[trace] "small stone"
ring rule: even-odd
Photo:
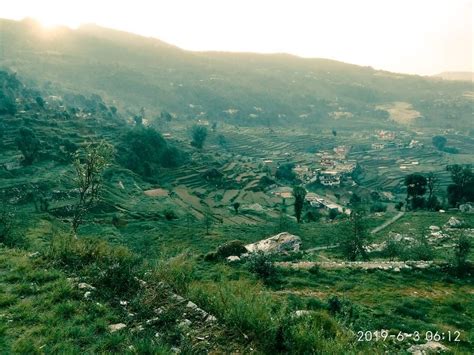
[[[120,301],[120,305],[125,306],[129,303],[126,301]]]
[[[119,323],[115,324],[109,325],[109,331],[112,333],[119,330],[123,329],[127,327],[124,323]]]
[[[217,320],[217,318],[216,317],[212,315],[208,315],[207,319],[206,317],[206,322],[216,322]]]
[[[84,293],[84,298],[86,299],[90,299],[92,293],[89,291],[88,291]]]
[[[392,270],[395,272],[400,272],[400,268],[398,267],[396,267]]]
[[[226,258],[227,262],[236,262],[241,260],[239,256],[230,256]]]
[[[193,309],[197,309],[198,307],[196,304],[190,301],[189,300],[186,306],[187,307]]]
[[[84,289],[93,290],[97,289],[95,287],[89,284],[85,283],[79,283],[78,286],[79,289]]]
[[[178,326],[181,328],[188,327],[193,323],[190,320],[186,319],[185,319],[181,322],[180,322]]]

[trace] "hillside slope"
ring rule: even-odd
[[[195,52],[182,50],[158,40],[90,25],[83,26],[76,30],[65,28],[47,30],[31,21],[0,20],[0,66],[22,73],[25,77],[41,82],[48,81],[76,91],[97,93],[109,100],[115,100],[129,108],[138,109],[143,106],[153,112],[167,110],[184,117],[224,120],[245,125],[283,123],[313,125],[347,126],[371,123],[382,127],[391,118],[379,106],[404,101],[420,113],[421,118],[414,121],[416,125],[429,125],[463,127],[472,119],[472,83],[451,82],[386,72],[324,59],[306,59],[284,54],[267,55],[246,53]]]

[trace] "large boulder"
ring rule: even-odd
[[[269,254],[274,253],[279,253],[296,252],[300,250],[301,242],[301,238],[297,236],[290,234],[286,232],[283,232],[276,235],[266,239],[245,246],[249,253],[253,253],[261,251],[261,252]]]
[[[465,203],[467,204],[462,204],[459,206],[459,210],[464,213],[474,213],[474,204],[472,203]]]

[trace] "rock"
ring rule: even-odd
[[[125,306],[129,303],[126,301],[120,301],[120,305]]]
[[[421,355],[436,352],[444,352],[450,349],[438,342],[433,341],[429,341],[428,343],[422,344],[412,345],[407,351],[411,353],[412,354]]]
[[[185,319],[177,325],[179,326],[177,327],[184,328],[189,327],[192,323],[189,319]]]
[[[441,209],[437,212],[441,213],[445,213],[446,211],[442,209]]]
[[[440,230],[440,227],[433,225],[429,227],[430,231],[435,232]]]
[[[86,289],[91,290],[95,290],[97,289],[93,286],[86,283],[79,283],[78,286],[79,289]]]
[[[90,299],[91,293],[92,295],[91,291],[88,291],[84,293],[84,298],[86,299]]]
[[[115,324],[109,325],[109,331],[112,333],[119,330],[123,329],[127,327],[124,323],[119,323]]]
[[[194,303],[190,301],[188,301],[188,303],[186,305],[187,308],[196,309],[198,309],[198,306]]]
[[[206,319],[205,321],[208,322],[216,322],[217,320],[217,318],[215,316],[211,315],[209,315]]]
[[[444,226],[448,228],[459,228],[463,226],[464,224],[464,222],[460,220],[455,217],[450,217],[450,218],[446,224]]]
[[[462,204],[459,206],[459,210],[464,213],[474,213],[474,204],[472,203],[465,203],[467,204]]]
[[[39,256],[41,254],[38,252],[33,252],[34,253],[30,253],[28,256],[28,257],[33,258],[35,258]]]
[[[297,310],[293,313],[294,317],[296,317],[297,318],[311,314],[311,311],[307,310]]]
[[[398,267],[396,267],[392,270],[395,272],[400,272],[400,268]]]
[[[225,259],[229,262],[233,262],[240,261],[240,257],[238,256],[230,256]]]
[[[246,245],[245,247],[248,251],[252,253],[260,251],[264,253],[272,253],[291,252],[295,252],[299,251],[301,244],[301,238],[297,236],[290,234],[286,232],[282,232],[272,237],[262,240],[258,242]]]

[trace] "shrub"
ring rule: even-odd
[[[170,209],[166,209],[164,212],[165,219],[169,221],[174,220],[178,218],[177,213],[176,215],[175,211],[174,211]]]
[[[252,254],[249,258],[248,263],[248,270],[256,275],[265,282],[269,281],[276,276],[276,269],[272,262],[270,261],[269,256],[260,251]]]
[[[104,241],[90,238],[84,239],[78,239],[68,235],[58,235],[53,238],[46,256],[59,266],[70,270],[70,271],[82,273],[85,277],[90,277],[95,286],[105,295],[113,295],[133,293],[138,287],[137,276],[141,277],[141,270],[138,258],[126,248],[122,246],[112,246]]]
[[[14,224],[15,214],[5,210],[1,210],[0,213],[0,243],[2,243],[6,246],[11,248],[16,247],[26,247],[26,239],[23,234],[18,233],[15,229],[15,222]]]
[[[384,204],[380,202],[375,202],[377,203],[372,204],[370,208],[370,212],[386,212],[387,208],[388,207]]]

